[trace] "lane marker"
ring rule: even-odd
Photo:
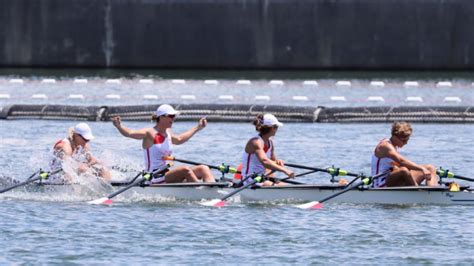
[[[405,101],[410,102],[423,102],[423,98],[419,96],[408,96],[405,100]]]
[[[205,80],[204,83],[210,85],[216,85],[220,83],[216,80]]]
[[[30,97],[33,99],[48,99],[48,97],[44,94],[34,94]]]
[[[382,81],[371,81],[370,84],[371,86],[378,87],[384,87],[385,85],[386,84]]]
[[[251,81],[249,80],[238,80],[236,83],[236,84],[241,85],[250,85],[251,83]]]
[[[282,80],[271,80],[269,83],[269,85],[281,86],[285,84],[284,83]]]
[[[221,100],[232,100],[230,101],[234,100],[234,96],[232,95],[220,95],[219,98]]]
[[[170,81],[174,84],[186,84],[186,80],[182,79],[174,79]]]
[[[256,97],[255,95],[255,100],[268,101],[270,101],[270,96],[264,95],[257,95]]]
[[[367,101],[376,102],[385,102],[384,98],[380,96],[369,96],[367,99]]]
[[[441,81],[437,83],[436,86],[437,87],[452,87],[452,83],[449,81]]]
[[[294,96],[291,98],[295,101],[307,101],[309,100],[307,96]]]
[[[303,80],[303,85],[310,86],[318,86],[318,82],[314,80],[305,80],[304,82]]]
[[[104,97],[107,99],[120,99],[121,97],[120,95],[116,94],[109,94]]]
[[[181,95],[181,99],[186,100],[195,100],[196,98],[196,96],[194,95]]]
[[[141,79],[140,78],[139,83],[144,84],[152,84],[155,82],[151,79]]]
[[[345,96],[332,96],[329,98],[333,101],[346,101],[346,100]]]
[[[454,102],[458,103],[461,102],[461,98],[460,97],[452,96],[448,96],[444,98],[444,102]]]
[[[56,83],[56,80],[54,79],[44,79],[40,82],[45,83]]]
[[[419,83],[416,81],[405,81],[404,84],[405,87],[415,87],[419,86]]]
[[[24,83],[23,79],[10,79],[9,82],[12,83],[23,84]]]
[[[81,94],[71,94],[67,97],[70,99],[84,100],[86,98]]]
[[[10,95],[8,94],[0,94],[0,99],[10,99]]]
[[[89,80],[85,79],[76,78],[75,80],[74,78],[74,83],[83,84],[85,84],[89,82],[87,81]]]
[[[336,86],[351,86],[351,82],[349,81],[337,81],[336,84]]]
[[[143,98],[143,99],[148,100],[157,100],[158,98],[158,96],[157,95],[153,95],[147,94],[148,95],[144,95]]]
[[[121,80],[117,79],[107,79],[106,82],[108,84],[121,84]]]

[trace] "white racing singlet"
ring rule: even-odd
[[[172,140],[171,135],[168,131],[166,137],[163,136],[157,132],[156,132],[153,143],[153,145],[146,149],[144,149],[144,157],[145,169],[147,172],[151,172],[157,169],[161,168],[166,165],[167,161],[162,158],[167,156],[171,156],[172,152]],[[164,183],[165,178],[164,177],[154,178],[151,180],[151,184]]]
[[[246,185],[254,181],[250,178],[245,179],[248,176],[254,174],[265,174],[265,167],[261,163],[254,152],[250,154],[246,152],[244,147],[244,149],[242,160],[242,171],[241,169],[242,176],[242,180],[245,180],[242,185]],[[261,136],[257,136],[250,139],[251,140],[256,139],[264,145],[264,152],[268,158],[272,158],[273,150],[273,142],[271,138],[269,141],[269,146],[267,147],[264,142]]]
[[[373,176],[388,171],[387,173],[373,181],[372,187],[384,187],[386,184],[386,178],[389,176],[390,172],[389,170],[393,167],[395,161],[388,157],[386,157],[380,158],[375,155],[375,150],[374,151],[373,155],[372,153],[371,164],[371,175]],[[380,145],[382,142],[386,141],[393,145],[389,139],[382,139],[376,147],[375,149]],[[396,146],[395,148],[398,153],[398,149]]]

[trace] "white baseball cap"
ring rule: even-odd
[[[170,105],[166,104],[162,104],[157,108],[156,113],[155,111],[156,116],[171,115],[178,115],[179,113],[179,111],[177,111]]]
[[[276,125],[280,127],[283,126],[283,123],[279,122],[277,118],[274,115],[270,114],[266,114],[263,116],[263,120],[262,124],[266,126],[274,126]]]
[[[87,140],[91,140],[95,138],[92,134],[92,132],[89,126],[85,123],[78,123],[74,128],[74,133],[78,134]]]

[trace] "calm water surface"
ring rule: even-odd
[[[394,206],[339,204],[327,203],[324,209],[316,211],[299,210],[290,204],[260,204],[250,205],[234,202],[221,209],[203,207],[194,202],[152,198],[117,198],[117,203],[111,207],[86,205],[85,201],[104,195],[99,189],[85,195],[34,194],[19,190],[0,195],[0,264],[65,264],[115,263],[206,264],[214,263],[245,264],[346,264],[417,263],[474,264],[474,213],[472,207],[458,206]],[[371,152],[379,139],[389,135],[390,124],[287,124],[279,130],[275,141],[277,155],[288,162],[321,167],[334,165],[352,171],[369,173]],[[37,169],[46,165],[51,147],[55,141],[65,136],[67,128],[76,123],[68,121],[0,121],[0,159],[1,175],[22,180]],[[414,161],[442,166],[466,176],[474,176],[473,141],[474,125],[414,124],[414,136],[402,151]],[[213,123],[187,143],[175,149],[175,157],[212,164],[228,163],[234,165],[240,161],[242,147],[254,131],[252,125],[236,123]],[[142,166],[142,153],[139,142],[121,137],[111,123],[91,122],[96,139],[91,143],[95,154],[110,166],[121,166],[130,172],[115,172],[117,178],[129,178]],[[329,176],[319,174],[300,178],[305,182],[322,183],[329,181]],[[176,122],[174,131],[180,133],[195,124],[188,122]],[[139,128],[150,124],[125,122],[128,127]]]

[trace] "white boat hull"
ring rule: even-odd
[[[396,188],[358,189],[351,190],[329,200],[329,202],[338,203],[377,204],[395,204],[399,205],[422,204],[451,205],[474,205],[474,193],[471,191],[450,192],[447,188],[411,187],[398,187]],[[297,186],[275,187],[267,187],[255,189],[249,189],[242,192],[240,196],[242,201],[246,202],[275,201],[318,201],[330,196],[339,191],[341,191],[341,187],[319,186],[295,185]]]
[[[358,189],[354,189],[329,200],[329,202],[336,203],[379,204],[391,204],[399,205],[422,204],[451,205],[474,205],[474,192],[466,189],[462,191],[454,192],[450,191],[445,187],[394,187],[396,188]],[[123,193],[122,197],[129,197],[135,195],[170,198],[174,199],[196,201],[214,199],[218,199],[223,197],[234,190],[229,183],[179,183],[177,184],[165,184],[135,187]],[[258,202],[281,201],[299,202],[316,201],[321,200],[343,189],[343,186],[331,185],[291,185],[287,186],[282,186],[262,187],[243,190],[234,197],[240,197],[241,202]],[[38,185],[28,186],[26,190],[30,192],[39,192],[48,193],[57,192],[62,193],[87,191],[86,187],[74,184],[75,185]],[[115,184],[110,192],[122,188],[122,186]]]

